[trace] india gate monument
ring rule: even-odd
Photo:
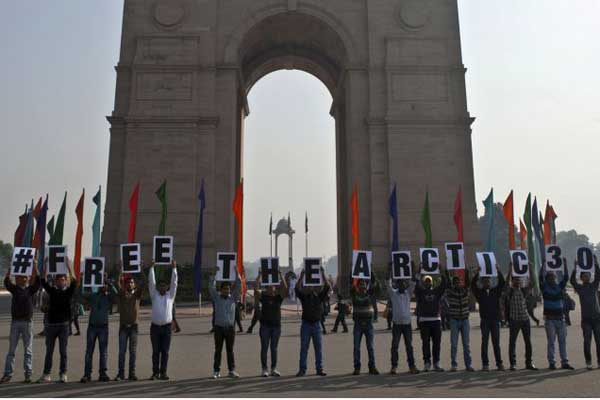
[[[391,186],[397,183],[400,245],[415,252],[425,243],[420,219],[427,190],[430,198],[434,247],[443,248],[443,243],[457,240],[452,211],[458,188],[462,187],[465,242],[469,261],[479,245],[474,186],[471,134],[473,119],[466,108],[465,67],[462,62],[457,0],[125,0],[120,57],[117,67],[116,99],[110,121],[110,155],[102,249],[110,264],[117,262],[120,243],[126,243],[129,218],[128,200],[134,185],[140,181],[137,239],[149,255],[162,211],[154,193],[165,179],[169,185],[169,206],[168,234],[175,236],[175,257],[181,265],[193,262],[199,213],[198,194],[203,179],[207,201],[204,215],[203,266],[214,267],[217,251],[235,251],[237,230],[232,208],[236,187],[244,175],[244,120],[250,113],[247,97],[256,82],[268,73],[283,69],[298,69],[312,74],[326,85],[333,98],[329,114],[335,119],[339,274],[348,277],[351,261],[351,192],[358,186],[360,211],[359,226],[361,249],[372,250],[375,269],[387,270],[391,246],[391,224],[388,201]]]

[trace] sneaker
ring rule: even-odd
[[[419,374],[420,371],[414,366],[412,366],[411,368],[410,366],[409,373],[412,374]]]
[[[82,334],[80,332],[76,332],[73,336],[79,336]]]
[[[372,375],[378,375],[380,374],[378,370],[376,370],[378,369],[374,367],[369,369],[369,374]]]
[[[489,366],[485,365],[484,365],[481,370],[483,372],[488,372],[490,371]]]
[[[171,379],[170,378],[166,373],[164,373],[160,375],[159,378],[161,380],[167,381]]]
[[[157,374],[153,374],[150,378],[150,380],[154,381],[155,380],[159,380],[159,375]]]
[[[456,366],[452,366],[449,371],[450,372],[457,372],[457,368]]]
[[[270,375],[274,377],[280,377],[281,375],[281,374],[278,370],[274,369],[272,369]]]
[[[532,362],[530,365],[529,363],[526,367],[527,370],[537,371],[538,369]]]
[[[466,371],[469,372],[475,372],[475,370],[472,366],[468,366],[467,368],[466,366]]]
[[[4,377],[3,375],[1,379],[0,377],[0,384],[2,384],[10,382],[10,381],[12,377],[9,375],[4,375]]]
[[[25,374],[24,380],[23,382],[24,384],[28,384],[32,383],[31,376],[31,374]]]
[[[444,372],[444,369],[442,368],[437,364],[435,364],[434,367],[434,371],[437,372]]]
[[[425,363],[424,366],[423,370],[424,372],[428,372],[430,371],[431,367],[430,363]]]
[[[124,376],[121,374],[117,375],[114,379],[114,381],[121,381],[125,380]]]
[[[80,383],[85,383],[83,384],[91,382],[91,377],[87,376],[83,376],[80,380]]]
[[[564,363],[563,365],[562,363],[561,369],[570,370],[574,370],[575,368],[568,363]]]
[[[130,373],[129,376],[129,381],[138,381],[138,378],[135,373]]]
[[[516,371],[516,365],[512,364],[510,366],[510,371]]]
[[[395,368],[391,368],[390,373],[390,375],[397,375],[397,368],[393,367]]]
[[[549,370],[555,370],[557,369],[555,364],[554,363],[550,363],[552,364],[549,364]]]
[[[68,379],[66,373],[61,373],[59,377],[59,382],[62,383],[67,383],[68,381]]]
[[[306,375],[306,371],[302,370],[299,370],[296,375],[296,377],[304,377]]]
[[[51,381],[51,376],[48,374],[44,374],[38,379],[37,383],[50,383]]]
[[[318,370],[316,374],[318,376],[323,376],[321,377],[327,376],[327,372],[326,374],[323,370]]]
[[[228,377],[231,378],[232,378],[236,379],[240,377],[240,375],[234,370],[230,371],[229,372]]]
[[[588,370],[593,370],[593,367],[591,363],[590,363],[586,364],[587,371]]]
[[[267,369],[263,369],[262,372],[261,376],[264,377],[268,377],[270,376],[268,371]]]
[[[109,376],[105,374],[101,374],[103,375],[100,375],[98,381],[101,382],[109,382],[110,380]]]
[[[343,333],[347,333],[350,331],[348,329],[344,329],[343,332]],[[600,364],[599,365],[600,367]]]
[[[505,368],[503,364],[499,364],[501,365],[498,365],[497,370],[498,371],[505,371]]]
[[[356,376],[359,375],[360,375],[360,369],[355,368],[352,375]]]
[[[221,376],[219,371],[214,371],[213,375],[213,379],[217,379],[221,377],[219,376]]]

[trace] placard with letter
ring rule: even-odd
[[[63,275],[67,275],[68,273],[67,263],[68,259],[68,251],[67,246],[59,245],[51,245],[47,247],[47,255],[48,259],[47,266],[47,276]]]
[[[20,247],[15,247],[13,251],[11,265],[10,269],[11,275],[16,276],[26,276],[28,277],[32,275],[36,253],[36,248]]]
[[[478,262],[480,271],[479,272],[479,277],[495,277],[498,275],[497,268],[497,263],[495,255],[493,252],[477,252],[476,255]]]
[[[456,242],[452,243],[445,243],[446,257],[446,266],[449,271],[456,270],[460,270],[465,269],[465,257],[464,244],[461,242]]]
[[[276,286],[280,285],[279,258],[277,257],[265,257],[260,259],[260,278],[261,286]]]
[[[587,247],[578,247],[576,255],[577,264],[576,266],[578,275],[586,272],[594,275],[594,254],[591,248]]]
[[[562,250],[558,245],[552,244],[545,247],[545,265],[547,271],[562,271],[564,267],[563,268]]]
[[[173,260],[174,236],[154,236],[153,241],[153,263],[156,265],[168,265],[172,264]]]
[[[231,252],[217,252],[217,264],[216,269],[215,280],[219,282],[231,282],[236,281],[237,275],[237,253]]]
[[[420,248],[420,256],[422,273],[429,274],[440,274],[439,267],[439,250],[436,248]]]
[[[127,274],[130,273],[139,273],[141,270],[141,247],[139,243],[130,243],[126,244],[120,244],[120,251],[122,272]]]
[[[322,262],[321,258],[304,258],[304,278],[303,285],[308,287],[309,286],[319,286],[323,285],[322,278],[321,267],[322,269]]]
[[[371,275],[372,251],[354,250],[352,260],[353,260],[352,275],[353,278],[358,279],[371,280]]]
[[[87,288],[100,287],[104,286],[105,264],[105,257],[90,257],[84,259],[83,272],[83,281],[82,286]]]
[[[528,258],[527,251],[519,250],[510,250],[510,256],[512,264],[512,277],[529,277],[529,262]]]
[[[412,277],[412,265],[411,252],[408,250],[404,251],[400,251],[392,252],[392,279],[408,279]]]

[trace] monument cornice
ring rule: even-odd
[[[111,125],[127,125],[131,124],[142,125],[154,125],[158,124],[165,125],[175,125],[188,124],[196,126],[208,126],[216,128],[219,124],[220,120],[219,117],[214,116],[196,117],[174,117],[152,116],[107,116],[106,118]]]

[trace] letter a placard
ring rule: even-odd
[[[265,257],[260,259],[261,265],[260,275],[261,279],[261,286],[277,286],[280,284],[279,279],[279,257]]]
[[[89,287],[91,288],[96,287],[100,287],[104,286],[105,257],[91,257],[84,259],[83,272],[83,287]]]
[[[156,265],[168,265],[172,264],[173,258],[174,236],[154,236],[153,241],[153,263]]]
[[[231,252],[217,252],[217,262],[215,280],[219,282],[223,282],[225,281],[232,282],[236,280],[237,274],[237,253]]]
[[[372,251],[353,250],[353,258],[352,277],[358,279],[371,280],[371,273]]]

